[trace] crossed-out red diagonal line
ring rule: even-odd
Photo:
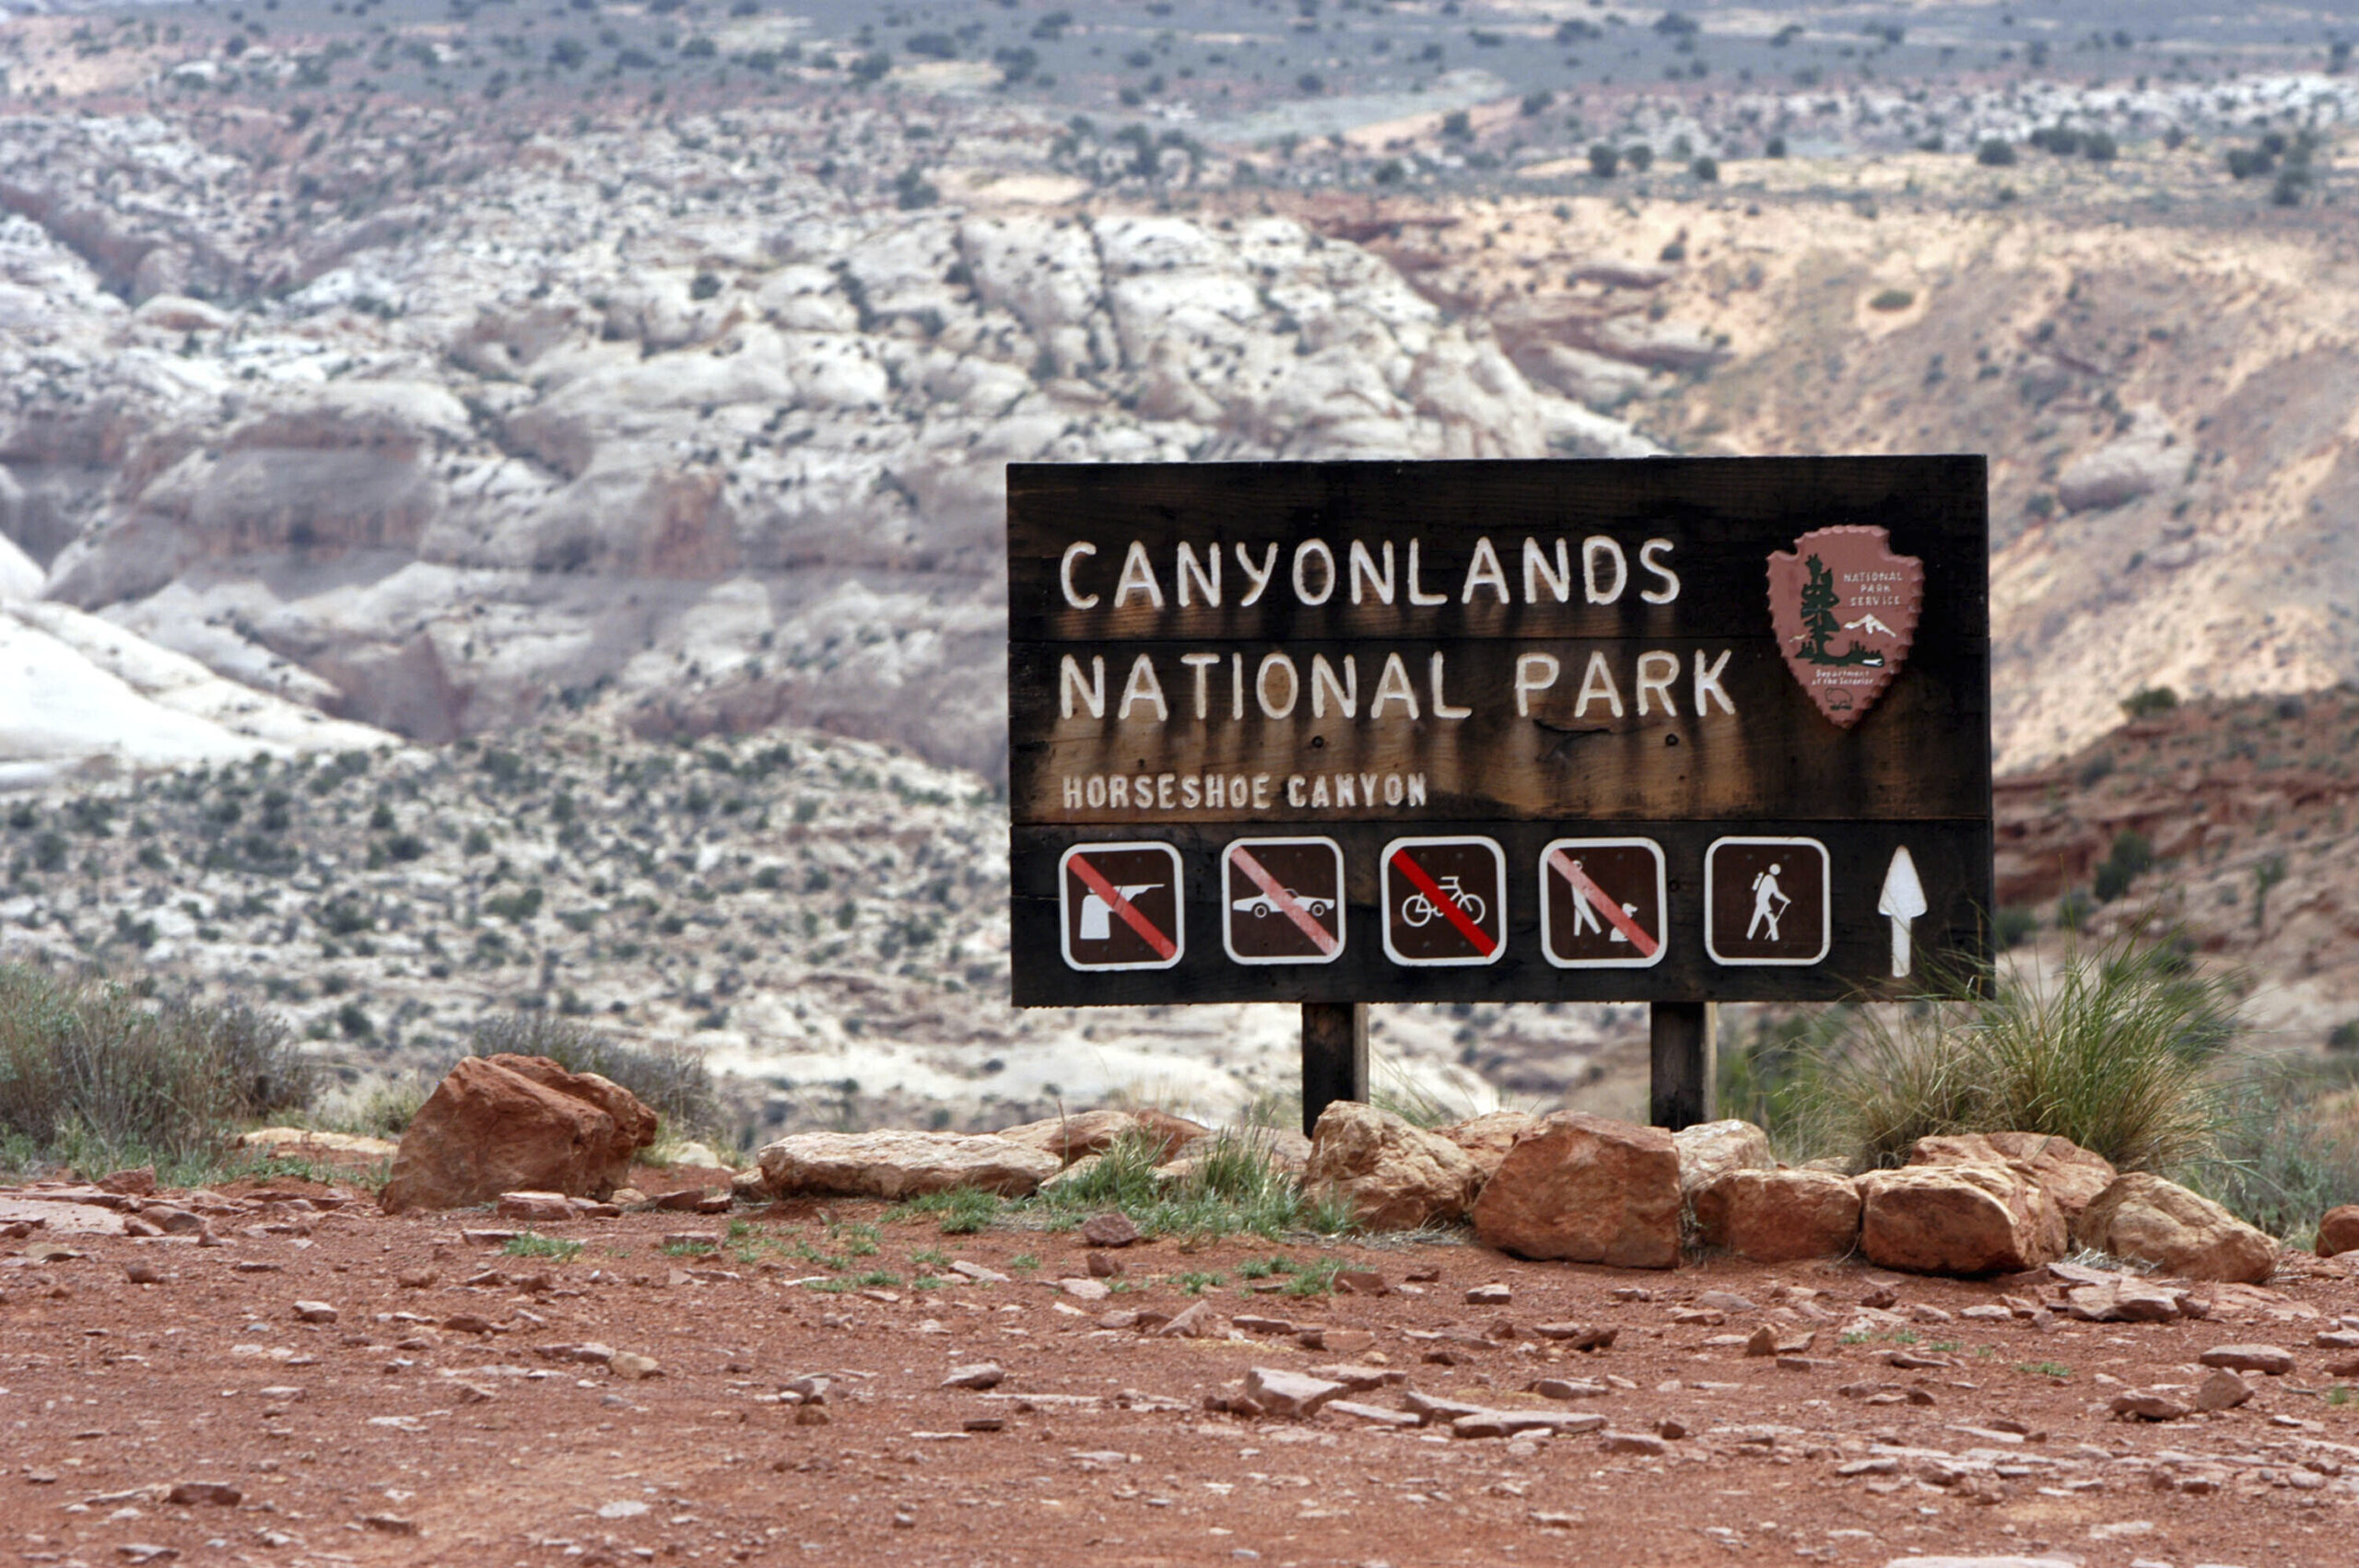
[[[1177,952],[1176,944],[1139,910],[1108,880],[1082,856],[1074,855],[1067,862],[1087,887],[1102,900],[1154,950],[1160,958],[1170,960]]]
[[[1571,886],[1577,895],[1585,898],[1628,941],[1642,957],[1652,957],[1660,943],[1633,919],[1608,895],[1560,848],[1550,852],[1549,863]]]
[[[1471,919],[1424,869],[1414,862],[1405,849],[1396,849],[1391,861],[1437,910],[1446,916],[1481,956],[1488,957],[1498,945],[1482,927]]]
[[[1331,955],[1337,950],[1337,940],[1283,885],[1242,848],[1233,848],[1230,852],[1233,861],[1270,900],[1274,907],[1290,919],[1318,949],[1322,955]]]

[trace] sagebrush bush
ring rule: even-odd
[[[312,1067],[282,1021],[243,1004],[151,1003],[122,985],[89,977],[61,977],[22,965],[0,965],[0,1129],[22,1153],[43,1162],[188,1162],[207,1156],[244,1123],[307,1108],[317,1088]]]
[[[659,1114],[665,1134],[683,1138],[717,1129],[721,1119],[719,1090],[701,1053],[681,1046],[648,1047],[629,1044],[567,1018],[538,1012],[520,1012],[486,1019],[475,1027],[466,1054],[487,1056],[507,1053],[548,1058],[570,1072],[594,1072],[630,1091]]]

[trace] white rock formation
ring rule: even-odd
[[[19,216],[0,225],[0,277],[41,301],[48,343],[0,338],[17,404],[0,414],[0,526],[47,574],[46,593],[289,701],[430,742],[519,722],[556,704],[612,703],[651,735],[808,721],[994,772],[1000,767],[1003,469],[1011,461],[1476,457],[1652,451],[1628,427],[1526,379],[1479,323],[1449,322],[1382,259],[1279,216],[1242,220],[1030,209],[862,210],[801,174],[758,202],[734,171],[739,148],[789,145],[734,123],[533,144],[476,174],[463,201],[442,191],[273,240],[228,197],[254,175],[157,123],[29,119],[0,127],[0,180]],[[181,203],[168,224],[109,207],[64,223],[78,182],[125,170]],[[688,219],[666,192],[710,181],[716,201]]]

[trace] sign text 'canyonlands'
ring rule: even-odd
[[[1985,957],[1992,870],[1985,474],[1979,457],[1010,467],[1008,486],[1015,998],[1020,1005],[1208,1001],[1801,1000],[1923,989],[1928,960]]]

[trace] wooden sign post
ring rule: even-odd
[[[1992,886],[1985,472],[1979,457],[1313,464],[1011,465],[1008,490],[1014,1000],[1024,1006],[1273,1000],[1302,1004],[1306,1126],[1328,1102],[1367,1094],[1366,1003],[1377,1001],[1651,1001],[1654,1119],[1676,1127],[1712,1114],[1714,1002],[1901,995],[1986,957]]]

